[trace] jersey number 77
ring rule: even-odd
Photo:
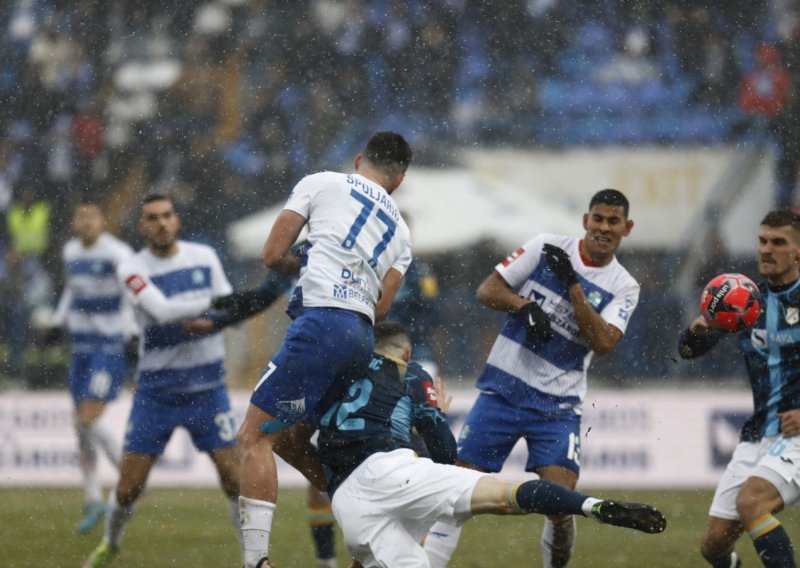
[[[356,240],[375,206],[374,202],[364,195],[352,189],[349,194],[363,205],[360,212],[349,229],[348,234],[340,246],[346,249],[351,249],[355,246]],[[376,210],[376,217],[385,224],[387,228],[380,241],[375,247],[368,264],[373,268],[377,265],[379,256],[384,252],[395,233],[396,229],[396,224],[392,218],[381,209]]]

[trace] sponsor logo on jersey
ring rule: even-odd
[[[333,284],[333,294],[334,298],[343,299],[347,299],[348,286],[339,284]]]
[[[766,348],[767,344],[767,334],[765,329],[759,329],[753,328],[751,332],[751,341],[754,347],[758,349],[762,349]]]
[[[277,401],[276,406],[282,411],[292,413],[301,413],[305,412],[305,401],[304,397],[299,399],[290,400],[282,401]]]
[[[524,248],[520,247],[515,251],[513,252],[503,260],[501,264],[505,267],[507,267],[515,260],[525,252]]]
[[[200,268],[196,269],[192,272],[192,279],[193,283],[197,285],[202,284],[204,283],[205,279],[204,273]]]
[[[146,281],[142,277],[138,275],[132,275],[126,279],[125,284],[131,291],[134,295],[138,295],[147,285]]]

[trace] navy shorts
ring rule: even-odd
[[[353,311],[334,308],[308,308],[290,324],[281,347],[262,374],[251,397],[251,403],[272,416],[287,424],[305,421],[316,426],[321,416],[331,404],[343,396],[351,384],[365,375],[372,355],[374,340],[372,324],[365,316]]]
[[[211,389],[195,393],[178,393],[166,395],[140,391],[135,394],[127,428],[124,446],[124,451],[154,455],[161,455],[175,428],[184,427],[188,431],[196,448],[201,451],[206,452],[235,445],[236,425],[226,388],[222,385]]]
[[[88,399],[107,402],[113,400],[117,397],[126,377],[128,369],[127,359],[124,354],[110,353],[98,351],[91,353],[73,353],[69,369],[69,389],[75,404],[79,405],[83,400]]]
[[[526,471],[533,471],[542,466],[563,466],[579,474],[580,438],[580,417],[572,411],[555,414],[548,414],[529,409],[516,408],[497,395],[481,393],[467,417],[458,440],[458,460],[481,467],[492,472],[499,472],[519,438],[526,440],[528,451]]]

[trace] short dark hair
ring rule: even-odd
[[[151,193],[143,198],[140,204],[140,208],[142,208],[146,205],[153,202],[160,201],[169,201],[175,208],[175,203],[172,197],[164,194],[155,193]]]
[[[390,175],[397,175],[405,172],[411,161],[413,153],[409,145],[402,135],[394,132],[380,132],[373,135],[368,142],[363,152],[363,156],[372,164]]]
[[[103,203],[98,199],[92,196],[80,196],[74,203],[73,210],[77,210],[80,207],[95,207],[102,212],[106,211]]]
[[[412,344],[412,339],[409,331],[399,322],[386,320],[377,323],[374,327],[374,334],[375,348],[390,346],[398,348],[403,344],[407,343],[410,347]]]
[[[789,209],[779,209],[777,210],[773,210],[767,213],[760,223],[762,226],[766,226],[774,228],[787,226],[791,226],[794,231],[800,234],[800,215]]]
[[[629,212],[629,202],[625,195],[616,189],[606,188],[596,193],[591,199],[589,205],[589,211],[597,204],[602,204],[612,206],[619,206],[623,207],[624,215],[627,219]]]

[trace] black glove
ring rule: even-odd
[[[54,326],[49,328],[44,331],[42,337],[42,341],[43,345],[48,347],[52,346],[57,345],[63,342],[65,335],[63,328],[58,326]]]
[[[244,320],[267,308],[291,288],[293,281],[293,277],[270,272],[269,276],[259,288],[235,293],[213,299],[211,305],[213,309],[225,312],[222,316],[214,317],[216,329],[221,329]]]
[[[125,348],[125,356],[129,366],[134,367],[138,364],[139,340],[139,336],[132,336],[127,342]]]
[[[534,302],[530,302],[522,307],[516,312],[516,316],[523,319],[526,327],[528,341],[541,342],[549,341],[553,336],[549,318],[538,303]]]
[[[556,246],[549,244],[545,244],[543,250],[547,261],[551,269],[562,283],[568,288],[577,283],[578,283],[578,278],[568,254],[562,249]]]

